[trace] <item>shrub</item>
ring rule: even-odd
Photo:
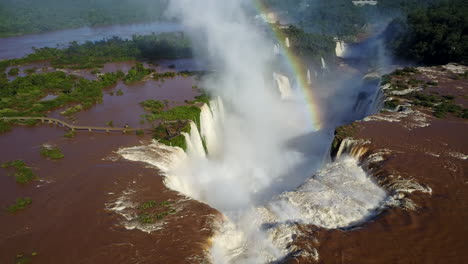
[[[61,159],[65,157],[64,156],[60,149],[55,147],[49,146],[44,146],[46,145],[42,146],[40,152],[42,156],[55,160]]]
[[[11,68],[8,72],[8,75],[13,76],[15,76],[19,74],[19,68],[13,67],[15,68]]]
[[[67,138],[74,138],[76,135],[76,131],[74,130],[70,130],[68,133],[64,134],[64,137]]]
[[[30,205],[32,203],[32,199],[28,197],[23,197],[25,198],[20,198],[16,199],[16,203],[7,207],[7,210],[12,213],[16,213],[17,211],[22,210],[26,208],[26,206]]]
[[[163,110],[165,106],[165,105],[163,102],[155,100],[150,99],[142,102],[139,104],[147,111],[151,111],[149,112],[157,113]]]
[[[17,183],[24,184],[28,183],[33,180],[37,178],[37,176],[32,172],[31,168],[27,167],[24,161],[20,160],[14,160],[16,161],[7,162],[1,165],[2,168],[14,168],[15,170],[14,176]]]

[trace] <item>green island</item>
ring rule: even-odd
[[[105,63],[134,60],[152,60],[169,59],[192,58],[191,44],[190,40],[182,33],[175,32],[173,33],[165,33],[146,35],[135,35],[130,39],[123,39],[118,37],[114,37],[94,42],[90,41],[80,44],[75,41],[70,43],[69,46],[63,49],[46,47],[44,48],[33,48],[33,53],[22,58],[5,60],[0,61],[0,70],[5,70],[8,66],[23,65],[29,63],[41,61],[48,61],[56,68],[83,69],[94,69],[95,74]]]
[[[2,168],[13,168],[15,172],[14,172],[13,176],[14,176],[16,182],[20,184],[26,184],[34,180],[38,179],[38,176],[35,175],[30,167],[26,166],[25,162],[21,160],[16,160],[14,161],[6,162],[1,165],[0,166]]]
[[[50,159],[55,160],[63,159],[64,157],[64,155],[59,148],[47,145],[43,145],[40,150],[40,154],[45,157]]]
[[[382,76],[382,80],[381,85],[385,85],[389,93],[396,91],[410,91],[410,92],[394,97],[386,101],[384,105],[386,109],[393,110],[397,107],[405,102],[409,102],[414,105],[421,107],[431,112],[434,117],[443,118],[450,114],[456,117],[468,119],[468,108],[464,108],[459,104],[455,103],[456,96],[452,95],[443,95],[436,91],[428,92],[424,91],[430,87],[437,88],[438,84],[437,82],[430,80],[424,80],[416,68],[406,67],[405,68],[396,70],[390,74]],[[452,80],[468,79],[468,72],[451,75]]]
[[[32,199],[29,197],[20,197],[22,198],[17,198],[15,204],[8,206],[7,209],[10,213],[15,213],[19,211],[24,209],[31,204],[32,204]]]
[[[158,203],[152,200],[140,204],[137,208],[138,212],[137,220],[142,224],[154,224],[156,221],[161,220],[165,217],[171,214],[174,214],[178,211],[172,207],[172,203],[169,201],[165,201]]]

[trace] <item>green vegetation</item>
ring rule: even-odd
[[[439,3],[425,8],[416,8],[409,13],[405,20],[400,18],[394,20],[387,28],[386,33],[387,42],[390,49],[399,57],[420,63],[432,65],[437,64],[444,64],[451,62],[468,63],[468,37],[467,33],[468,27],[468,6],[464,0],[448,0],[446,1],[433,1]]]
[[[422,107],[429,108],[433,115],[438,118],[443,118],[450,114],[460,118],[468,118],[468,109],[465,109],[460,105],[453,102],[456,97],[452,95],[440,95],[437,93],[427,93],[414,91],[408,94],[400,96],[400,99],[395,99],[385,101],[385,108],[394,109],[399,104],[401,99],[409,100],[413,105]],[[425,81],[416,79],[412,74],[417,73],[416,69],[406,69],[396,71],[382,78],[382,82],[390,85],[390,90],[403,90],[412,87],[425,87],[428,85],[434,86],[439,84],[434,81]]]
[[[163,81],[165,79],[171,79],[176,77],[177,75],[177,73],[173,72],[166,72],[162,73],[155,73],[153,79],[154,77],[154,80],[158,81],[162,80]]]
[[[1,120],[0,121],[0,133],[3,133],[11,130],[11,124],[8,122]]]
[[[397,99],[393,99],[388,101],[387,102],[386,100],[384,104],[385,108],[389,109],[393,109],[392,110],[396,108],[400,103],[401,102]]]
[[[30,182],[38,178],[32,171],[31,168],[27,167],[24,161],[18,160],[14,160],[16,161],[7,162],[2,164],[1,167],[4,168],[14,168],[16,172],[12,175],[14,176],[17,183],[21,184],[25,184]]]
[[[163,102],[155,100],[150,99],[142,102],[140,104],[145,110],[153,113],[157,113],[162,111],[163,110],[164,110],[165,105]]]
[[[28,197],[23,197],[25,198],[20,198],[16,199],[16,203],[7,207],[7,210],[11,213],[15,213],[26,208],[26,206],[30,205],[32,203],[32,199]]]
[[[154,72],[154,70],[145,68],[144,67],[142,63],[136,63],[136,65],[130,69],[128,73],[124,78],[124,82],[127,84],[143,80],[143,78],[144,78],[153,72]]]
[[[81,104],[77,104],[79,105],[76,105],[72,107],[68,108],[64,111],[63,110],[60,114],[62,115],[69,116],[74,114],[83,110],[83,106]]]
[[[444,101],[433,108],[434,110],[433,115],[438,118],[444,118],[449,113],[451,113],[458,117],[463,118],[468,118],[468,109],[464,109],[461,106],[449,101]]]
[[[15,76],[19,74],[19,68],[14,67],[12,68],[8,71],[8,75],[13,76]]]
[[[112,120],[107,122],[106,121],[106,126],[113,127],[114,127],[113,121]]]
[[[171,202],[167,201],[164,201],[158,204],[156,201],[147,201],[147,202],[140,204],[137,208],[139,211],[137,220],[142,224],[154,224],[157,220],[161,220],[168,215],[178,212],[171,206]]]
[[[28,74],[32,74],[36,72],[37,70],[37,68],[33,67],[34,68],[30,68],[23,70]]]
[[[354,35],[360,31],[366,22],[362,14],[361,9],[353,5],[351,1],[334,0],[322,1],[312,1],[306,2],[299,0],[286,1],[280,0],[263,0],[261,1],[273,11],[280,12],[287,12],[289,18],[293,18],[297,24],[308,31],[322,34],[326,34],[342,36]]]
[[[184,106],[180,106],[172,108],[171,108],[165,111],[155,112],[151,114],[145,115],[146,119],[151,122],[157,120],[171,121],[184,120],[191,120],[198,124],[199,124],[199,118],[201,110],[198,107],[194,106],[190,106],[182,105]]]
[[[86,26],[91,26],[117,24],[122,24],[160,20],[164,17],[162,15],[167,6],[167,0],[156,0],[152,1],[142,0],[134,0],[130,1],[120,0],[102,0],[98,1],[90,0],[82,0],[78,1],[66,0],[24,0],[20,1],[12,0],[4,0],[0,2],[0,37],[30,33],[52,31],[62,29]]]
[[[135,35],[132,39],[126,40],[117,37],[93,42],[89,41],[82,44],[75,42],[71,42],[67,48],[63,49],[45,47],[39,49],[33,48],[34,52],[20,59],[13,59],[0,61],[0,70],[4,70],[9,66],[19,65],[39,61],[49,61],[56,68],[85,69],[95,69],[102,68],[104,63],[111,62],[144,59],[154,60],[161,59],[167,59],[188,58],[192,57],[191,44],[188,38],[184,35],[180,33],[162,33],[160,34],[155,34],[139,36]]]
[[[327,58],[329,62],[335,55],[335,43],[332,37],[325,35],[318,34],[308,33],[301,29],[291,25],[287,28],[283,29],[276,29],[282,31],[289,39],[290,44],[290,48],[296,56],[301,57],[301,59],[316,64],[317,67],[321,67],[320,60],[321,57]]]
[[[49,146],[43,145],[40,151],[41,155],[50,159],[56,160],[64,158],[64,156],[60,149],[56,147]]]
[[[148,209],[155,207],[157,203],[155,202],[157,201],[148,201],[146,202],[145,202],[139,205],[138,208],[139,209],[143,210]]]
[[[38,253],[34,251],[29,255],[22,253],[17,254],[16,257],[15,264],[24,264],[31,263],[32,261],[32,257],[34,257],[38,255]]]
[[[116,83],[123,77],[123,73],[119,72],[115,73],[107,73],[99,77],[98,80],[93,81],[72,75],[66,75],[63,71],[54,72],[28,75],[29,76],[19,77],[12,81],[0,82],[0,117],[25,116],[44,116],[48,111],[66,105],[75,104],[61,113],[64,115],[71,115],[81,110],[89,108],[96,103],[102,102],[103,94],[102,89],[110,86]],[[0,132],[8,131],[11,124],[22,124],[33,125],[37,123],[37,120],[28,120],[24,121],[14,120],[9,121],[0,121]],[[41,101],[47,94],[54,94],[58,96],[51,100]]]
[[[76,131],[72,130],[68,131],[70,132],[64,134],[64,137],[67,138],[74,138],[76,135]]]
[[[180,106],[168,109],[168,101],[163,102],[155,100],[148,100],[140,103],[145,110],[151,112],[150,114],[143,115],[142,118],[151,123],[157,120],[163,121],[153,129],[153,138],[166,145],[175,147],[179,147],[186,150],[186,144],[184,135],[181,133],[190,133],[190,121],[192,121],[199,126],[201,109],[197,106],[189,105]],[[210,97],[205,94],[201,94],[192,101],[185,101],[189,104],[194,104],[198,102],[205,103],[209,103]]]

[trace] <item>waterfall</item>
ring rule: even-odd
[[[198,130],[197,126],[194,122],[190,121],[190,133],[183,133],[185,137],[186,141],[187,149],[187,154],[195,157],[199,157],[203,158],[206,157],[206,153],[203,144],[202,139]]]
[[[321,57],[321,63],[322,67],[321,65],[322,69],[322,70],[326,70],[327,68],[327,66],[323,57]]]
[[[336,42],[335,53],[337,57],[341,57],[341,58],[345,56],[346,50],[346,44],[342,41],[338,41]]]
[[[363,146],[367,142],[360,140],[356,140],[348,138],[345,138],[341,143],[339,147],[338,151],[336,155],[336,159],[338,159],[342,157],[342,156],[346,154],[353,157],[357,159],[359,159],[367,152],[367,148]]]
[[[307,81],[308,85],[311,85],[312,83],[310,70],[308,68],[307,71]]]
[[[384,88],[379,84],[379,86],[375,93],[374,94],[372,102],[368,110],[367,115],[367,116],[376,114],[382,109],[385,99],[385,95],[383,91]]]
[[[287,99],[292,97],[292,91],[289,79],[287,76],[273,72],[273,77],[277,85],[277,87],[281,95],[281,99]]]
[[[287,48],[290,48],[290,42],[288,37],[286,37],[285,42]]]
[[[203,141],[205,142],[208,154],[213,155],[218,155],[220,148],[219,144],[220,144],[219,136],[220,136],[221,125],[224,120],[224,106],[221,99],[219,98],[210,101],[209,105],[205,104],[201,107],[200,122],[200,134]]]
[[[273,48],[273,52],[275,56],[276,54],[276,56],[280,54],[280,49],[279,44],[275,44]]]

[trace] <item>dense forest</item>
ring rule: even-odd
[[[289,1],[277,0],[262,0],[265,6],[269,7],[269,11],[277,13],[280,19],[284,20],[288,23],[292,23],[297,25],[307,31],[316,33],[342,37],[349,37],[365,30],[367,24],[383,24],[396,17],[404,17],[408,14],[416,9],[423,8],[439,3],[448,1],[446,0],[379,0],[377,5],[355,6],[352,1],[334,0],[320,1],[322,0],[293,0]]]
[[[463,0],[450,0],[425,8],[416,9],[403,18],[398,18],[392,21],[385,32],[386,43],[388,43],[388,48],[398,57],[424,64],[444,64],[450,62],[468,63],[468,3]]]
[[[86,42],[82,44],[73,41],[66,49],[47,48],[34,49],[34,52],[23,58],[0,61],[0,70],[4,70],[9,66],[44,60],[50,61],[53,66],[57,68],[72,68],[76,69],[81,68],[100,68],[107,62],[137,59],[155,60],[160,59],[170,59],[187,58],[192,57],[191,44],[188,38],[182,33],[161,33],[141,36],[135,35],[130,40],[126,40],[116,37],[94,42]]]
[[[0,37],[30,33],[51,31],[60,29],[113,24],[120,24],[160,20],[167,5],[168,0],[81,0],[77,1],[69,0],[0,0]]]

